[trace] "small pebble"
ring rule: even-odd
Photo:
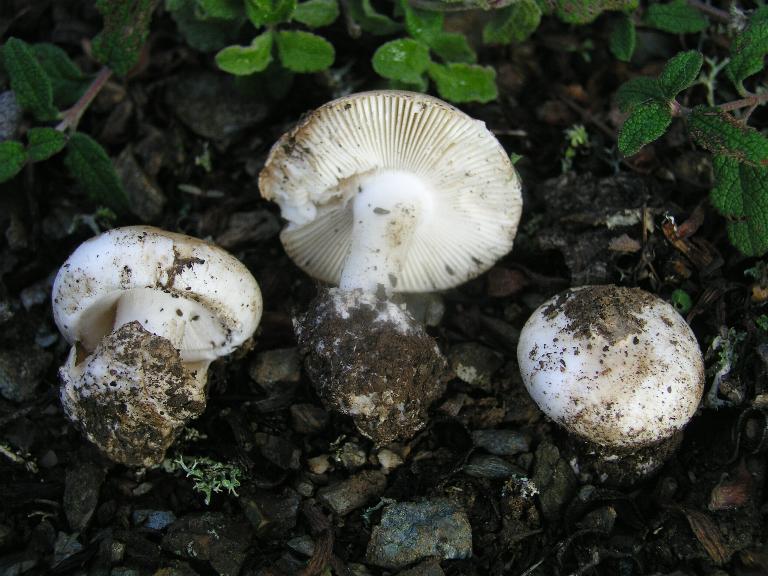
[[[333,510],[336,515],[343,516],[354,510],[363,506],[375,497],[381,495],[386,487],[386,477],[379,471],[367,470],[358,473],[343,481],[320,489],[317,493],[317,499]]]
[[[477,430],[472,432],[472,437],[475,445],[497,456],[512,456],[524,452],[528,452],[530,448],[530,438],[526,435],[516,431],[510,430]]]

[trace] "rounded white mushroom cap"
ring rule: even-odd
[[[387,284],[397,292],[422,292],[453,287],[482,273],[511,249],[522,210],[521,182],[505,151],[484,123],[431,96],[399,91],[378,91],[354,94],[328,103],[311,113],[274,145],[258,182],[263,196],[278,203],[288,224],[280,235],[287,253],[307,274],[330,283],[339,283],[347,260],[359,268],[389,267],[396,277]],[[375,238],[384,237],[383,244],[399,251],[395,259],[375,255]],[[356,231],[357,226],[386,214],[385,224]],[[369,243],[369,253],[361,258],[357,247],[353,255],[353,231],[357,242]],[[361,192],[373,200],[353,201]],[[348,287],[365,287],[351,278]],[[414,190],[413,206],[404,200]]]
[[[53,312],[57,326],[70,343],[78,343],[88,352],[93,351],[104,336],[128,322],[139,321],[149,332],[169,339],[185,362],[205,362],[230,353],[252,335],[258,325],[262,310],[261,294],[255,279],[241,262],[221,248],[199,239],[146,226],[131,226],[111,230],[88,240],[78,247],[61,268],[55,280],[53,290]]]
[[[689,326],[670,304],[640,289],[611,286],[591,286],[569,290],[544,303],[534,312],[522,330],[517,353],[522,379],[532,398],[547,415],[573,433],[593,443],[615,449],[633,450],[663,441],[685,426],[698,407],[704,388],[704,367],[701,351]]]

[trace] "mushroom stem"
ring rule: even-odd
[[[207,308],[197,301],[181,297],[171,292],[166,292],[153,288],[134,288],[123,293],[117,301],[113,330],[133,321],[138,321],[149,332],[167,339],[176,349],[180,350],[182,361],[189,362],[212,361],[216,356],[212,351],[213,347],[220,345],[226,340],[225,330]]]
[[[353,214],[354,220],[350,249],[342,269],[339,287],[344,290],[359,288],[373,294],[381,285],[389,293],[397,287],[403,267],[403,260],[418,224],[432,214],[432,193],[423,179],[413,174],[399,171],[381,171],[360,180],[357,194],[353,201]]]

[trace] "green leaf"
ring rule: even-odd
[[[0,141],[0,183],[8,181],[16,175],[23,167],[26,161],[26,154],[23,146],[20,142],[12,140]]]
[[[400,6],[404,12],[406,30],[410,36],[429,45],[433,38],[443,32],[444,17],[442,13],[433,11],[419,10],[414,8],[405,0],[400,0]]]
[[[64,50],[52,44],[42,43],[31,46],[34,54],[50,80],[52,85],[54,104],[60,108],[68,107],[75,103],[86,90],[90,82],[83,72],[77,67]]]
[[[5,68],[10,80],[10,84],[20,107],[30,111],[38,120],[45,121],[55,119],[58,113],[53,104],[53,92],[51,82],[44,70],[35,57],[32,49],[25,41],[12,37],[5,42],[2,52]]]
[[[575,24],[584,24],[589,23],[596,19],[602,12],[611,10],[616,11],[627,11],[635,9],[639,4],[639,0],[553,0],[555,4],[554,13],[564,22]]]
[[[659,87],[664,97],[671,100],[679,93],[692,85],[697,79],[703,63],[703,57],[701,53],[695,50],[691,50],[677,54],[667,62],[658,79]]]
[[[303,73],[315,72],[327,69],[333,64],[335,57],[334,47],[325,39],[312,33],[301,31],[279,31],[276,38],[280,60],[284,67],[292,71]]]
[[[44,127],[35,127],[29,129],[27,133],[27,137],[29,144],[27,148],[27,154],[31,162],[36,162],[46,160],[61,151],[67,143],[67,139],[65,134],[52,128]]]
[[[96,0],[96,7],[104,19],[104,25],[102,31],[92,40],[93,55],[102,63],[108,66],[118,75],[125,76],[137,63],[143,46],[148,36],[152,13],[158,0]]]
[[[490,20],[483,29],[483,43],[488,44],[506,44],[525,41],[539,26],[542,14],[541,7],[533,0],[520,0],[503,9],[494,11]]]
[[[666,4],[650,2],[644,18],[644,23],[649,26],[669,33],[680,34],[700,32],[707,28],[708,22],[701,12],[688,4],[686,0],[675,0]]]
[[[713,206],[729,220],[727,227],[729,237],[734,246],[747,256],[761,256],[768,252],[768,169],[744,164],[734,157],[717,155],[713,159],[715,183],[710,195]]]
[[[239,36],[239,32],[246,18],[241,17],[233,21],[224,19],[208,18],[203,18],[198,14],[195,0],[166,0],[166,8],[170,13],[186,43],[193,48],[202,52],[216,51],[236,42]]]
[[[428,47],[422,42],[408,38],[404,38],[385,43],[378,48],[372,57],[372,65],[377,74],[385,78],[417,85],[431,62]]]
[[[444,99],[455,103],[474,102],[486,103],[496,99],[498,94],[495,78],[495,70],[491,67],[454,63],[443,65],[431,63],[428,68],[429,75],[436,84],[438,94]]]
[[[429,83],[426,75],[422,75],[417,83],[404,82],[396,80],[388,80],[388,88],[392,90],[399,90],[417,92],[426,92],[428,89]]]
[[[627,157],[635,154],[645,145],[656,140],[665,133],[672,120],[672,116],[669,104],[662,102],[652,101],[635,107],[625,121],[620,130],[618,140],[619,151]]]
[[[383,14],[377,12],[371,3],[371,0],[348,0],[347,5],[351,19],[364,31],[377,36],[391,35],[400,32],[403,28],[402,24]]]
[[[293,13],[293,19],[311,28],[315,28],[330,25],[339,17],[339,8],[337,0],[308,0],[305,2],[298,3]]]
[[[429,46],[432,51],[445,62],[455,62],[472,63],[476,62],[477,57],[474,51],[470,46],[465,36],[460,33],[454,33],[443,32],[432,38]]]
[[[610,49],[613,55],[619,60],[626,62],[630,61],[634,52],[636,44],[636,31],[634,23],[631,17],[626,14],[616,19],[612,27],[610,35]]]
[[[227,20],[231,20],[239,18],[243,16],[243,5],[241,0],[196,0],[196,16],[201,19],[214,18]]]
[[[272,60],[271,52],[273,40],[271,31],[267,31],[253,39],[250,46],[230,46],[218,52],[215,58],[218,67],[224,71],[239,76],[247,75],[264,71]]]
[[[698,106],[692,110],[688,120],[691,137],[700,145],[711,152],[718,155],[732,158],[746,164],[763,169],[768,167],[768,139],[757,130],[738,121],[731,115],[715,108],[709,108],[705,106]]]
[[[752,75],[763,70],[765,57],[768,52],[768,18],[763,18],[758,14],[754,14],[751,19],[749,24],[744,31],[736,35],[731,46],[731,59],[726,68],[726,73],[741,94],[746,92],[743,86],[743,80]],[[768,14],[768,10],[764,11]]]
[[[119,214],[129,211],[129,203],[120,181],[106,152],[96,141],[86,134],[76,132],[70,137],[64,162],[70,173],[94,202],[107,207]]]
[[[652,77],[636,77],[624,83],[618,90],[616,94],[616,102],[622,112],[630,112],[634,107],[651,101],[657,99],[663,99],[663,95],[659,86],[657,79]]]
[[[245,0],[246,14],[254,26],[259,27],[266,25],[272,25],[290,21],[297,4],[296,0]]]

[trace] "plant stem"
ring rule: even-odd
[[[719,9],[700,0],[687,0],[687,4],[697,9],[703,13],[715,19],[726,23],[730,22],[731,18],[729,12]]]
[[[56,127],[56,130],[63,132],[69,129],[75,130],[83,114],[112,75],[112,69],[103,66],[87,89],[74,105],[62,113],[62,119]]]
[[[722,111],[727,112],[744,108],[753,108],[768,102],[768,92],[760,94],[753,94],[745,98],[719,105],[718,108]]]

